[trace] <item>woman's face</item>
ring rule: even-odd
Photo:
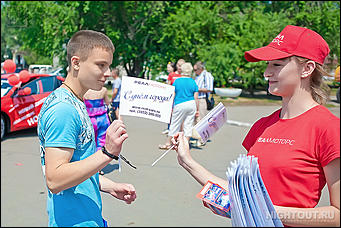
[[[285,97],[289,97],[293,96],[295,92],[301,87],[301,78],[302,68],[297,61],[293,58],[288,58],[280,59],[276,60],[268,61],[268,65],[264,73],[264,78],[268,79],[269,85],[268,91],[272,94],[278,96]]]
[[[170,73],[174,72],[172,67],[169,63],[167,66],[167,72]]]

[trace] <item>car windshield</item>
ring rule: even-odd
[[[7,79],[1,79],[1,97],[5,96],[10,90],[13,86],[12,86],[9,84]]]

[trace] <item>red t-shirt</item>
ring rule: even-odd
[[[171,86],[177,78],[181,77],[181,74],[178,74],[174,72],[173,72],[168,75],[168,79],[167,80],[171,82]]]
[[[326,183],[323,167],[333,160],[340,157],[340,119],[331,113],[328,109],[321,105],[319,105],[292,119],[279,119],[281,109],[266,117],[260,119],[253,125],[242,144],[248,152],[248,155],[253,155],[257,157],[262,178],[272,201],[274,205],[291,207],[308,208],[314,208],[318,203],[321,195],[321,191]]]

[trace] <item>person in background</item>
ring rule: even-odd
[[[179,77],[177,73],[176,74],[177,69],[176,68],[176,64],[172,62],[168,62],[167,67],[168,76],[167,80],[167,84],[171,85],[172,83],[172,79],[175,75],[175,77]]]
[[[96,144],[96,151],[100,150],[105,144],[106,132],[110,124],[110,121],[107,112],[107,107],[110,102],[108,95],[107,88],[103,86],[101,90],[98,91],[90,89],[85,93],[83,97],[86,108],[93,126],[95,134]],[[110,69],[108,69],[105,74],[108,78],[110,75]],[[99,173],[102,175],[105,173],[101,170]]]
[[[172,83],[172,79],[175,75],[175,77],[180,77],[175,73],[176,71],[176,64],[172,62],[169,62],[167,65],[167,72],[169,73],[167,81],[167,84],[171,85]],[[170,124],[168,124],[167,129],[166,129],[161,133],[167,135],[169,131],[169,128]]]
[[[184,59],[179,59],[177,62],[176,66],[176,70],[174,74],[170,74],[168,77],[168,81],[167,79],[168,84],[173,85],[173,84],[176,79],[181,77],[182,76],[181,73],[181,67],[183,63],[184,65],[185,61]]]
[[[119,70],[118,68],[114,68],[112,71],[112,76],[114,80],[113,82],[112,89],[112,97],[111,101],[112,107],[115,112],[116,118],[122,120],[122,119],[119,115],[120,96],[121,88],[121,79],[119,76]]]
[[[328,44],[319,34],[307,28],[296,26],[288,25],[266,46],[245,52],[245,59],[250,62],[267,61],[267,67],[263,76],[269,79],[269,92],[274,95],[282,97],[282,107],[271,114],[258,120],[251,128],[242,143],[248,154],[257,157],[262,178],[270,197],[283,224],[287,226],[316,226],[320,227],[329,226],[340,226],[340,119],[331,113],[324,105],[329,98],[328,89],[322,79],[323,75],[327,75],[323,68],[324,61],[329,52]],[[209,180],[228,190],[228,184],[227,180],[214,175],[193,159],[189,152],[189,146],[184,134],[181,132],[174,135],[172,142],[176,151],[179,164],[199,183],[203,186]],[[320,199],[322,190],[326,184],[329,190],[330,206],[316,207]],[[326,218],[327,214],[332,216]]]
[[[120,120],[116,120],[107,128],[105,144],[100,150],[96,150],[96,141],[94,131],[82,97],[90,89],[98,91],[102,89],[106,80],[105,73],[111,64],[115,48],[112,42],[105,34],[90,30],[80,30],[72,36],[67,45],[67,58],[69,70],[65,80],[62,85],[51,93],[45,100],[38,117],[38,125],[37,129],[40,147],[42,169],[48,191],[47,198],[48,226],[70,227],[74,226],[97,227],[109,226],[102,216],[102,203],[100,191],[107,193],[116,198],[130,204],[136,199],[136,192],[133,185],[125,183],[118,183],[98,174],[99,171],[114,159],[118,160],[123,143],[128,137],[124,123]]]
[[[191,63],[184,63],[181,67],[182,76],[174,81],[173,86],[175,86],[175,91],[174,104],[169,131],[166,143],[162,145],[159,145],[159,149],[169,149],[171,146],[171,137],[181,130],[182,124],[185,137],[189,140],[192,135],[192,130],[195,116],[198,115],[198,98],[197,100],[198,92],[198,87],[195,82],[191,77],[193,69]]]
[[[199,90],[198,88],[199,94],[198,92],[199,106],[199,116],[195,119],[195,123],[197,123],[203,118],[207,115],[208,111],[207,109],[206,96],[209,97],[211,93],[212,91],[213,93],[214,78],[211,73],[206,70],[204,65],[201,61],[197,61],[199,62],[196,62],[193,68],[196,75],[195,82],[197,83]],[[201,139],[200,138],[197,142],[198,147],[199,146],[204,146],[205,142]]]

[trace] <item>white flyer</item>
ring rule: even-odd
[[[170,85],[150,80],[127,76],[123,76],[122,79],[121,90],[120,103],[119,114],[122,115],[141,117],[158,121],[166,123],[170,123],[171,116],[173,103],[174,99],[174,95],[175,87]]]

